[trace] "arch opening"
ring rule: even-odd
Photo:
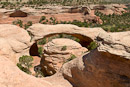
[[[37,56],[41,57],[40,61],[39,62],[40,65],[37,66],[42,67],[41,63],[44,61],[44,58],[42,58],[43,56],[43,48],[42,50],[41,53],[42,51],[42,56],[40,56],[39,51],[40,46],[42,49],[43,45],[47,43],[53,39],[58,38],[68,38],[76,41],[82,45],[80,46],[87,48],[90,43],[94,41],[90,38],[82,35],[77,34],[73,34],[61,33],[54,33],[56,34],[51,34],[44,36],[44,37],[37,40],[35,42],[31,47],[29,52],[31,56]],[[41,70],[45,77],[50,76],[51,76],[51,75],[47,73],[47,71],[42,68]],[[39,42],[39,41],[42,41],[40,45]],[[42,39],[47,39],[45,41]],[[55,71],[54,73],[56,73]]]
[[[50,41],[48,39],[50,39],[50,38],[50,37],[54,37],[55,38],[51,38],[52,39],[59,38],[68,38],[76,41],[76,39],[78,39],[77,43],[78,41],[81,45],[82,46],[87,48],[88,45],[92,42],[93,42],[93,39],[90,38],[79,34],[75,34],[61,33],[54,33],[56,34],[51,34],[47,35],[42,38],[37,40],[36,42],[45,38],[47,38],[47,40],[46,42]],[[59,35],[59,36],[58,37],[58,35]],[[62,35],[62,36],[61,37],[61,35]],[[57,37],[56,38],[56,36],[57,36]],[[72,39],[73,38],[75,39]]]
[[[39,56],[38,50],[38,46],[36,42],[30,47],[30,48],[29,52],[30,56]]]

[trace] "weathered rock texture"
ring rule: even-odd
[[[13,25],[9,25],[3,24],[4,25],[0,25],[0,71],[1,69],[0,76],[0,87],[130,87],[130,36],[130,32],[107,33],[105,32],[100,28],[87,29],[85,28],[80,28],[76,26],[70,25],[45,25],[37,24],[32,26],[29,30],[32,34],[34,37],[33,36],[33,41],[34,41],[53,34],[64,33],[71,34],[76,36],[80,39],[84,37],[83,41],[84,40],[87,42],[93,41],[95,37],[96,39],[97,37],[97,41],[99,44],[98,48],[95,49],[86,54],[67,63],[63,65],[61,69],[58,73],[51,77],[41,79],[37,79],[34,77],[28,75],[18,69],[14,64],[15,60],[19,58],[19,56],[26,53],[27,54],[29,53],[30,43],[30,39],[31,39],[26,31],[20,28]]]
[[[101,34],[97,37],[97,41],[99,41],[99,46],[97,49],[93,50],[87,54],[68,63],[64,65],[61,71],[62,71],[62,75],[72,84],[73,84],[73,87],[130,87],[130,72],[129,74],[130,68],[130,32],[123,32],[119,33]]]
[[[17,66],[13,64],[15,63],[13,63],[7,58],[3,56],[0,56],[0,70],[1,68],[0,77],[0,87],[52,87],[52,86],[54,87],[50,82],[43,80],[38,79],[29,75],[28,75],[20,70],[19,71],[18,67],[15,67]]]
[[[41,60],[42,71],[44,72],[44,76],[45,74],[47,75],[51,75],[55,74],[59,69],[60,71],[60,69],[64,63],[68,61],[68,59],[71,59],[71,57],[78,57],[82,55],[86,52],[89,51],[84,47],[83,47],[77,42],[70,39],[65,39],[66,38],[62,39],[54,39],[50,42],[44,45],[43,48],[44,49],[42,61]]]
[[[29,50],[31,45],[30,41],[31,39],[29,35],[26,30],[25,30],[14,25],[5,24],[1,24],[3,25],[0,25],[0,55],[1,55],[5,56],[11,60],[16,63],[18,62],[18,58],[23,55],[29,55]]]
[[[121,15],[123,11],[123,13],[128,12],[123,8],[127,8],[125,5],[121,4],[110,4],[108,5],[90,5],[90,8],[94,10],[98,11],[104,14],[109,15],[115,14],[120,15]]]
[[[82,46],[86,46],[93,41],[100,32],[105,32],[103,29],[99,28],[84,28],[78,27],[74,25],[69,24],[65,24],[51,25],[35,24],[31,26],[28,30],[32,35],[33,36],[32,41],[36,41],[45,37],[48,37],[52,35],[61,34],[66,34],[74,36],[78,38],[79,40],[80,38],[80,42]]]
[[[0,87],[71,87],[71,85],[63,78],[55,83],[52,84],[51,82],[41,79],[36,78],[30,75],[28,75],[20,70],[19,69],[16,65],[17,62],[15,61],[18,60],[20,56],[25,55],[29,55],[29,48],[31,47],[32,43],[30,43],[31,38],[25,30],[14,25],[2,24],[4,25],[0,25],[0,70],[1,68],[0,77]],[[38,60],[34,61],[34,62],[37,66],[38,63],[36,62],[40,60]],[[55,79],[62,78],[60,77],[59,77]],[[62,83],[59,82],[62,81]],[[35,60],[35,58],[33,59]],[[63,84],[64,82],[64,86]]]

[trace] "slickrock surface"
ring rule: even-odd
[[[0,76],[0,87],[53,87],[51,86],[56,87],[54,86],[49,82],[44,80],[42,80],[38,79],[30,75],[28,75],[20,70],[19,70],[17,66],[7,58],[3,56],[0,56],[0,65],[1,63],[0,68],[1,69]]]
[[[0,25],[0,71],[1,69],[0,76],[0,87],[130,87],[130,36],[130,32],[128,31],[126,32],[108,33],[104,31],[100,28],[87,28],[89,29],[84,28],[80,28],[76,26],[72,25],[46,25],[36,24],[29,28],[29,30],[34,36],[32,42],[30,42],[31,39],[27,32],[28,31],[23,30],[23,29],[13,25],[2,24],[4,25]],[[99,45],[96,49],[95,49],[69,62],[65,63],[62,67],[54,76],[41,79],[36,78],[26,74],[18,69],[16,66],[15,62],[19,57],[20,56],[24,54],[28,54],[30,46],[34,43],[34,41],[53,34],[57,34],[58,33],[65,33],[75,35],[83,36],[85,41],[90,43],[92,41],[96,39]],[[81,39],[81,37],[78,38]]]
[[[3,25],[0,25],[0,55],[1,55],[5,56],[11,60],[16,63],[18,62],[18,58],[23,55],[27,55],[25,54],[29,55],[29,50],[31,45],[30,40],[31,39],[27,31],[14,25],[5,24],[1,24]]]

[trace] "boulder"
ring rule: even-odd
[[[0,27],[0,55],[6,56],[6,58],[8,58],[14,62],[15,63],[17,63],[20,56],[25,55],[29,55],[29,51],[31,44],[30,42],[31,38],[27,32],[27,31],[21,28],[14,25],[5,24],[1,24]]]
[[[72,59],[73,56],[75,58],[80,56],[84,54],[84,53],[88,51],[87,49],[83,47],[77,42],[70,39],[67,39],[63,38],[61,39],[54,39],[48,43],[43,46],[44,51],[43,53],[43,57],[41,61],[41,64],[42,70],[44,73],[44,75],[52,75],[56,73],[56,72],[60,70],[60,69],[64,63],[69,62],[67,61]]]

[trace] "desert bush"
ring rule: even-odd
[[[44,39],[38,41],[38,45],[43,45],[47,43],[46,38],[42,38]]]
[[[15,25],[20,25],[18,26],[23,27],[23,21],[18,19],[18,20],[11,22]]]
[[[92,50],[96,48],[98,47],[96,46],[98,46],[96,42],[91,42],[89,46],[88,44],[88,48],[87,46],[88,50]]]
[[[31,25],[32,27],[32,21],[28,21],[27,24],[24,24],[24,29],[26,29],[30,27]]]
[[[43,48],[42,47],[38,47],[38,52],[40,57],[42,57],[43,52]]]
[[[44,16],[42,16],[39,21],[39,23],[42,23],[45,19],[46,21],[46,17]]]
[[[25,55],[19,58],[19,63],[17,63],[17,65],[19,68],[20,69],[28,74],[31,74],[30,67],[31,69],[33,62],[32,64],[33,58],[34,57]]]
[[[71,53],[70,58],[68,58],[65,62],[65,63],[70,61],[76,58],[76,57],[73,53],[72,55]]]
[[[61,49],[61,51],[63,51],[67,50],[67,46],[63,46]]]
[[[130,17],[129,13],[130,15],[130,11],[129,9],[127,13],[123,13],[122,15],[111,14],[113,15],[106,15],[100,12],[96,11],[95,14],[101,18],[102,21],[103,19],[103,24],[98,25],[95,27],[101,27],[106,31],[111,32],[115,32],[126,31],[130,30]]]

